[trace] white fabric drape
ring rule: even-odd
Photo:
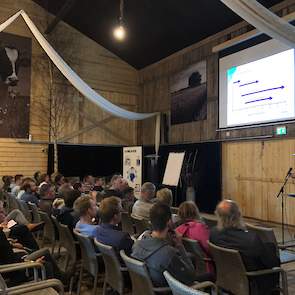
[[[222,2],[237,14],[249,23],[261,31],[269,36],[282,42],[291,47],[295,47],[295,27],[287,22],[287,21],[279,17],[272,12],[261,4],[255,0],[219,0]]]
[[[55,65],[74,87],[80,92],[87,98],[94,103],[103,109],[107,112],[115,116],[130,120],[143,120],[151,117],[156,116],[155,146],[156,154],[158,154],[159,147],[160,143],[160,113],[138,113],[129,111],[115,105],[106,99],[96,92],[77,75],[71,68],[55,50],[44,37],[26,13],[22,10],[21,10],[0,25],[0,32],[6,28],[12,23],[21,15],[34,36],[44,50]]]

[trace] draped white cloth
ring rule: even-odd
[[[291,47],[295,47],[295,27],[287,22],[287,21],[279,17],[261,4],[255,0],[219,0],[222,2],[242,18],[262,32],[268,35],[273,38],[278,40],[287,45]]]
[[[0,25],[0,32],[2,31],[15,21],[21,14],[25,22],[40,45],[55,65],[74,87],[87,98],[94,103],[103,109],[107,112],[115,116],[130,120],[143,120],[157,115],[156,123],[155,142],[156,155],[158,152],[160,141],[160,113],[138,113],[126,110],[112,103],[93,90],[93,89],[80,78],[55,50],[49,43],[41,33],[26,13],[22,10],[21,10],[12,16],[10,18]]]

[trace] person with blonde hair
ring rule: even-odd
[[[163,189],[158,190],[156,194],[156,200],[167,205],[170,207],[172,206],[173,198],[172,191],[170,189],[166,188],[161,188]]]
[[[238,204],[234,201],[225,199],[217,205],[215,213],[217,215],[218,223],[217,227],[210,232],[210,242],[218,246],[226,248],[234,249],[239,251],[247,271],[251,271],[267,269],[280,266],[280,260],[276,253],[275,245],[271,243],[264,243],[256,233],[251,231],[246,230]],[[261,295],[267,295],[274,294],[273,292],[277,287],[279,283],[278,276],[273,274],[271,275],[257,277],[250,280],[250,287],[251,291],[250,294]]]

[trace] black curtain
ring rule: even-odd
[[[161,145],[159,151],[159,157],[153,172],[151,165],[152,162],[149,156],[154,154],[154,146],[143,146],[143,182],[148,181],[152,181],[160,188],[162,182],[169,153],[172,152],[181,152],[185,151],[187,155],[197,151],[197,155],[195,165],[192,174],[193,183],[196,193],[196,202],[201,211],[210,213],[214,212],[216,205],[221,198],[221,143],[201,143],[189,144],[167,145]],[[66,176],[77,176],[82,177],[88,174],[99,176],[109,176],[115,173],[122,173],[122,146],[79,145],[62,144],[58,145],[59,161],[59,172]],[[186,185],[185,181],[181,181],[177,188],[171,188],[176,196],[175,205],[178,205],[186,199]],[[52,173],[53,169],[53,145],[49,145],[48,162],[48,173]]]

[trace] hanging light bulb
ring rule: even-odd
[[[123,16],[124,4],[124,0],[120,0],[120,13],[119,22],[118,26],[114,28],[113,34],[116,39],[120,41],[123,41],[125,39],[126,35],[126,31],[123,24]]]

